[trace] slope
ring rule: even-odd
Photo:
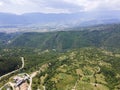
[[[76,28],[68,29],[72,31],[63,31],[55,32],[37,33],[33,32],[27,33],[25,33],[21,35],[17,38],[10,44],[9,44],[10,46],[19,47],[28,47],[44,49],[55,49],[60,51],[73,48],[90,47],[100,47],[112,49],[113,48],[120,48],[120,25],[118,24],[114,24],[112,25],[103,25],[95,27],[83,28]]]
[[[42,89],[44,86],[46,89],[47,90],[79,90],[83,89],[88,90],[116,90],[120,88],[120,80],[119,82],[120,77],[119,64],[120,66],[119,60],[120,58],[106,54],[104,50],[100,49],[92,48],[82,48],[80,49],[70,50],[57,57],[55,61],[50,62],[50,63],[47,69],[39,74],[37,76],[33,81],[33,89],[38,89],[38,88]]]

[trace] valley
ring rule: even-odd
[[[102,25],[84,28],[78,28],[80,27],[72,28],[67,31],[46,32],[42,33],[35,32],[15,33],[10,33],[8,34],[4,33],[0,33],[1,36],[0,41],[0,71],[3,73],[0,73],[1,76],[10,72],[13,72],[9,75],[5,75],[0,81],[0,87],[8,85],[9,82],[13,82],[13,78],[20,75],[20,78],[25,72],[29,76],[27,80],[22,84],[20,84],[29,88],[29,90],[119,90],[120,88],[120,45],[119,41],[120,41],[119,37],[120,31],[120,25],[118,24],[111,24],[109,25]],[[16,72],[17,71],[14,72],[14,70],[19,70]]]
[[[120,90],[120,0],[0,0],[0,90]]]

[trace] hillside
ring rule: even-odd
[[[13,58],[8,57],[10,58],[0,58],[0,76],[1,76],[7,73],[17,69],[21,66],[21,61],[17,58],[13,57],[15,58],[11,57]]]
[[[18,35],[19,37],[20,33],[11,33],[9,34],[2,32],[0,34],[0,48],[2,48],[9,44],[11,41],[12,40],[14,40]]]
[[[56,32],[38,33],[31,32],[29,33],[25,33],[19,36],[11,42],[8,46],[21,47],[26,47],[39,48],[44,50],[45,49],[55,49],[59,51],[69,49],[75,48],[88,47],[100,47],[112,49],[113,48],[120,48],[120,25],[118,24],[115,24],[111,25],[104,25],[92,27],[86,28],[76,28],[68,29],[71,31],[62,31]]]
[[[46,90],[79,90],[83,89],[96,90],[119,90],[120,88],[120,73],[119,69],[120,63],[119,64],[120,56],[120,24],[111,24],[109,25],[102,25],[87,27],[82,27],[84,28],[78,27],[70,28],[65,31],[48,32],[44,33],[31,32],[21,33],[12,33],[8,34],[4,33],[0,33],[1,36],[0,41],[0,71],[1,71],[0,75],[2,75],[11,71],[17,69],[21,66],[20,57],[24,57],[25,59],[25,65],[23,69],[16,73],[27,73],[29,74],[38,71],[38,72],[37,76],[33,78],[32,86],[33,90],[42,89],[46,88]],[[2,79],[5,79],[0,81],[0,86],[2,86],[6,83],[12,79],[8,78],[13,76],[11,75]],[[106,51],[106,49],[110,50],[115,52],[110,52]],[[5,68],[3,67],[6,66]]]
[[[41,71],[41,73],[37,75],[38,76],[33,79],[33,90],[46,88],[46,90],[79,90],[83,89],[88,90],[119,90],[120,88],[120,73],[119,68],[120,62],[120,57],[117,57],[110,54],[108,52],[101,49],[91,48],[81,48],[83,49],[71,50],[70,50],[57,57],[51,62],[47,65],[45,71]]]
[[[74,89],[79,90],[83,89],[90,90],[119,90],[120,88],[120,73],[119,69],[120,63],[120,54],[115,54],[111,52],[109,52],[103,49],[87,47],[88,48],[72,49],[65,51],[67,52],[61,53],[57,52],[53,50],[48,50],[42,51],[39,49],[38,48],[34,49],[27,48],[15,49],[8,49],[8,53],[5,53],[6,51],[2,54],[6,57],[8,57],[9,56],[8,60],[4,59],[6,61],[1,60],[1,62],[5,63],[1,65],[0,65],[3,69],[3,65],[7,62],[7,65],[5,69],[12,66],[11,64],[17,65],[19,63],[20,65],[20,61],[15,64],[13,58],[10,59],[10,56],[12,57],[14,56],[16,57],[21,56],[25,57],[25,65],[24,69],[17,73],[21,73],[23,72],[27,73],[31,73],[39,70],[40,71],[37,75],[37,76],[33,78],[32,89],[32,90],[41,89],[41,90],[45,88],[47,89],[45,90],[76,90]],[[9,79],[7,78],[1,81],[0,82],[0,86],[6,83]],[[15,63],[17,59],[15,59]]]

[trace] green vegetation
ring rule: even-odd
[[[21,63],[19,59],[17,58],[0,58],[0,76],[9,72],[17,69],[21,67]]]
[[[120,48],[120,25],[116,24],[112,24],[114,25],[106,25],[93,27],[87,28],[72,28],[71,31],[63,31],[57,32],[39,33],[25,33],[19,36],[10,43],[9,46],[13,47],[26,47],[35,48],[39,48],[43,50],[48,49],[55,49],[59,51],[62,51],[70,49],[86,47],[100,47],[111,50],[118,51],[118,48]]]
[[[17,34],[10,34],[0,33],[0,75],[2,75],[11,71],[17,69],[21,66],[21,62],[20,57],[24,57],[25,59],[25,67],[17,73],[26,72],[24,73],[29,73],[29,74],[36,71],[40,71],[40,72],[33,80],[32,88],[35,90],[39,89],[44,90],[45,87],[46,89],[47,90],[79,90],[83,89],[88,90],[119,90],[120,88],[120,33],[120,25],[118,24],[114,24],[112,25],[104,25],[93,27],[84,28],[78,29],[80,28],[75,28],[69,29],[73,31],[69,31],[50,32],[42,33],[37,33],[33,32]],[[4,78],[0,82],[0,86],[1,86],[10,80],[11,75]]]
[[[42,89],[44,85],[46,89],[49,90],[69,90],[74,89],[74,87],[78,90],[82,89],[85,88],[83,89],[97,90],[115,90],[119,89],[120,81],[120,71],[116,68],[119,67],[115,65],[115,63],[120,61],[120,58],[113,56],[105,55],[107,54],[103,53],[101,49],[91,48],[82,48],[78,50],[71,50],[67,52],[62,54],[55,59],[57,60],[53,60],[47,69],[43,72],[42,72],[35,78],[32,80],[36,83],[33,83],[33,89],[37,89],[38,87],[41,89]],[[120,65],[120,63],[116,63],[116,64]],[[115,62],[114,63],[110,63],[113,62]],[[45,77],[44,78],[44,79],[41,78]]]

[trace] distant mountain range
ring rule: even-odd
[[[69,26],[85,26],[99,24],[103,24],[116,23],[120,22],[120,12],[116,11],[111,12],[107,11],[108,12],[82,12],[78,13],[66,14],[62,13],[58,14],[47,13],[49,14],[37,13],[28,13],[20,15],[13,14],[7,13],[0,13],[0,26],[6,26],[10,27],[13,26],[11,27],[18,25],[24,25],[41,24],[45,25],[44,24],[54,25],[58,24],[57,25],[61,24],[65,25],[65,24]]]

